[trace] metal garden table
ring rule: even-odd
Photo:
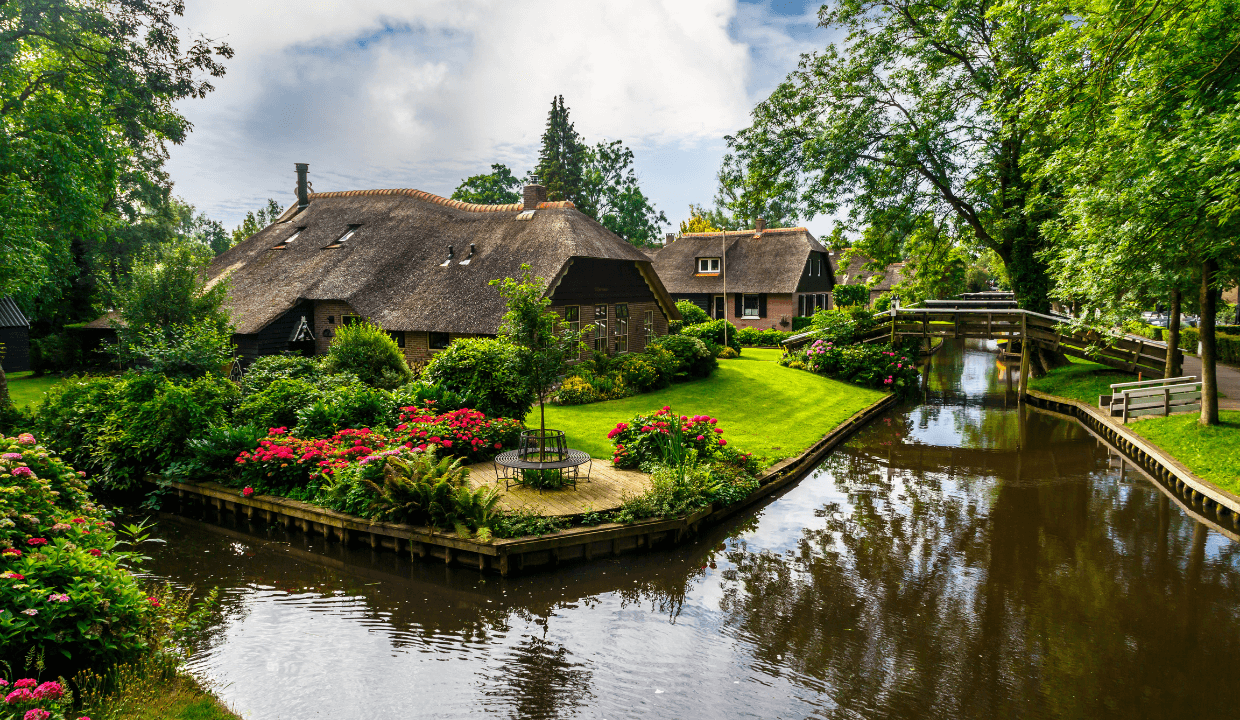
[[[575,489],[578,479],[583,479],[588,483],[592,466],[592,460],[588,454],[582,451],[569,448],[562,453],[547,453],[554,455],[557,459],[537,460],[539,453],[535,451],[522,452],[517,450],[507,451],[496,456],[495,460],[496,466],[497,482],[501,479],[505,481],[505,489],[509,489],[513,484],[525,485],[524,474],[528,471],[559,471]],[[582,471],[583,465],[585,469],[584,475]]]

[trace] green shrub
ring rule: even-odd
[[[523,419],[535,400],[534,394],[519,372],[519,348],[500,339],[486,338],[463,338],[455,341],[446,349],[437,353],[424,371],[424,379],[464,398],[471,408],[489,415]]]
[[[555,396],[555,403],[562,405],[577,405],[595,402],[600,399],[596,390],[590,382],[579,376],[568,376],[562,383]]]
[[[264,389],[245,398],[237,409],[235,416],[238,422],[255,424],[265,428],[283,427],[288,428],[294,427],[298,421],[298,413],[312,405],[320,394],[320,387],[311,381],[301,377],[280,377],[268,383]]]
[[[621,356],[613,364],[614,369],[623,384],[637,393],[646,392],[659,387],[664,387],[670,384],[670,377],[662,377],[658,367],[645,353],[635,353]]]
[[[132,487],[148,473],[156,472],[172,462],[189,456],[188,440],[207,427],[225,424],[240,395],[236,386],[225,378],[215,375],[206,375],[190,380],[174,380],[158,373],[129,373],[112,377],[74,378],[51,389],[35,414],[35,426],[46,438],[49,445],[61,451],[77,465],[97,474],[104,483],[115,488]]]
[[[259,441],[268,435],[268,427],[255,423],[237,426],[208,426],[199,436],[189,440],[188,447],[194,464],[184,468],[185,474],[196,473],[224,473],[234,469],[236,459],[242,452],[253,449]]]
[[[695,337],[703,341],[717,346],[721,349],[725,345],[732,348],[739,354],[741,350],[741,343],[738,337],[738,329],[727,320],[720,319],[686,327],[682,329],[681,336]]]
[[[63,333],[30,340],[30,362],[35,374],[40,375],[50,372],[65,372],[82,366],[82,354],[80,344],[72,333]]]
[[[707,322],[711,319],[708,313],[692,302],[687,300],[681,300],[676,302],[676,307],[683,319],[683,324],[685,327]]]
[[[792,332],[796,334],[812,327],[812,317],[794,317],[792,320]]]
[[[718,357],[721,359],[734,359],[740,356],[735,350],[730,347],[725,347],[719,352]]]
[[[670,336],[655,339],[654,345],[669,353],[677,362],[672,374],[673,382],[708,377],[718,365],[716,358],[703,341],[697,338],[684,335]]]
[[[679,334],[685,323],[681,320],[669,320],[668,324],[669,328],[668,333],[671,334]]]
[[[110,351],[121,363],[134,364],[152,372],[166,375],[192,378],[207,373],[223,374],[236,349],[232,342],[232,329],[223,327],[216,327],[206,323],[172,325],[164,327],[150,326],[124,333],[127,337]]]
[[[432,408],[439,412],[448,412],[468,407],[466,399],[442,386],[419,380],[400,387],[392,393],[395,410],[392,417],[399,414],[399,408],[413,406],[427,408]]]
[[[736,334],[738,342],[743,346],[754,346],[760,344],[762,333],[759,329],[752,327],[745,327],[739,329]]]
[[[293,378],[313,381],[324,374],[322,357],[306,357],[294,354],[281,354],[259,357],[246,367],[241,382],[242,392],[246,397],[262,391],[277,379]]]
[[[817,331],[817,337],[825,341],[832,342],[837,345],[844,345],[852,343],[854,339],[863,335],[876,326],[872,311],[862,305],[842,308],[819,309],[811,319],[813,329]]]
[[[614,514],[617,522],[626,523],[641,519],[661,517],[679,517],[711,504],[719,487],[719,482],[713,478],[709,465],[694,463],[682,472],[665,465],[657,466],[651,476],[651,487],[641,495],[623,497],[621,509]]]
[[[483,487],[476,491],[469,489],[467,469],[459,458],[445,457],[439,458],[433,449],[426,452],[388,456],[381,462],[370,463],[383,468],[377,473],[363,465],[357,470],[359,484],[369,492],[368,508],[361,515],[375,519],[450,529],[460,524],[470,529],[491,528],[498,516],[495,510],[499,495],[493,488]]]
[[[893,299],[893,295],[889,292],[884,292],[875,299],[871,309],[877,312],[884,312],[890,310]]]
[[[852,284],[848,285],[836,285],[833,291],[834,303],[837,307],[864,306],[868,305],[869,290],[865,285],[859,284]]]
[[[378,326],[367,321],[356,323],[340,326],[330,346],[323,365],[324,369],[331,373],[349,372],[355,375],[363,382],[374,387],[392,390],[413,380],[413,374],[405,360],[403,353],[389,334]]]
[[[302,438],[324,438],[332,436],[340,429],[351,428],[379,427],[386,425],[396,406],[389,392],[358,383],[336,389],[297,411],[296,416],[296,434]]]

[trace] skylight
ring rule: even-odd
[[[290,243],[294,242],[305,228],[303,227],[297,227],[293,234],[273,247],[273,249],[281,249],[285,247]]]
[[[332,243],[325,247],[329,249],[342,247],[345,242],[352,238],[355,233],[360,226],[361,225],[350,225],[344,234]]]

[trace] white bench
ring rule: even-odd
[[[1107,400],[1111,416],[1120,416],[1125,423],[1129,417],[1145,415],[1169,415],[1175,412],[1188,412],[1200,409],[1201,395],[1201,384],[1194,375],[1174,378],[1114,384],[1110,386],[1113,393]]]

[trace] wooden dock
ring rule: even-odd
[[[624,470],[612,467],[610,461],[593,459],[589,481],[579,480],[576,487],[541,491],[514,485],[506,490],[503,479],[497,480],[495,462],[477,463],[469,467],[469,484],[475,489],[488,486],[497,488],[500,494],[499,507],[509,511],[529,510],[542,516],[565,517],[620,508],[625,496],[637,496],[650,488],[650,476],[635,470]]]

